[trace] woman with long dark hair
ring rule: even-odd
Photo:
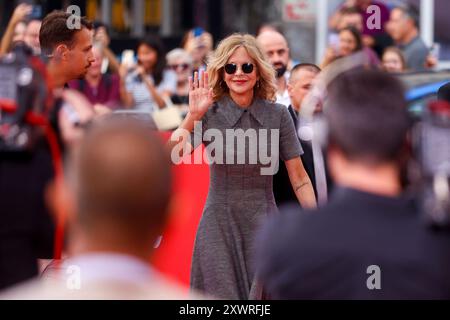
[[[125,101],[125,105],[143,111],[151,112],[165,106],[165,99],[170,97],[176,90],[176,76],[174,72],[169,70],[165,70],[166,62],[164,49],[160,39],[154,36],[149,36],[138,42],[137,51],[137,55],[138,63],[135,69],[128,73],[125,78],[126,90],[127,92]]]
[[[358,52],[364,49],[361,33],[354,27],[350,26],[342,29],[339,32],[339,41],[337,47],[330,46],[326,53],[323,61],[320,68],[324,68],[333,62],[341,58],[349,56]]]

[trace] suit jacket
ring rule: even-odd
[[[450,235],[447,230],[438,232],[427,228],[413,199],[403,196],[394,198],[380,196],[352,189],[339,188],[334,191],[330,203],[314,212],[300,212],[288,209],[280,215],[274,216],[267,225],[257,241],[258,247],[257,264],[259,268],[259,274],[270,296],[276,299],[450,299]]]
[[[290,203],[294,204],[298,204],[298,201],[294,191],[291,185],[287,170],[283,162],[279,165],[279,170],[276,175],[274,175],[273,187],[275,200],[279,207],[286,204]],[[314,191],[317,197],[314,168],[312,149],[310,142],[300,141],[304,152],[301,158],[304,167],[312,183]],[[290,107],[289,105],[288,110],[294,122],[296,130],[298,129],[298,118],[296,112],[291,105]]]

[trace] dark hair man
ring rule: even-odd
[[[450,284],[448,251],[450,240],[447,234],[434,234],[423,225],[413,200],[401,192],[400,170],[404,165],[410,120],[407,112],[402,85],[395,78],[380,71],[354,70],[338,76],[328,87],[328,102],[324,111],[329,125],[328,164],[335,182],[339,187],[333,191],[333,195],[329,203],[315,212],[301,212],[288,210],[269,223],[259,242],[258,264],[261,278],[270,296],[280,299],[386,299],[449,298]]]
[[[287,89],[291,100],[291,105],[289,109],[295,112],[296,116],[299,113],[303,100],[309,92],[312,87],[314,79],[322,71],[317,65],[308,63],[302,63],[295,66],[291,71],[290,77],[288,81]]]
[[[86,74],[89,67],[94,61],[94,57],[92,51],[93,40],[92,29],[92,24],[83,17],[79,18],[79,28],[70,29],[68,25],[73,17],[68,13],[61,11],[54,11],[46,16],[42,22],[39,37],[42,52],[49,58],[48,67],[48,71],[52,79],[55,88],[61,88],[70,80],[82,78]]]
[[[46,186],[54,176],[53,160],[47,140],[42,136],[36,142],[35,146],[31,152],[16,153],[6,153],[0,157],[0,202],[2,206],[0,230],[0,289],[7,287],[30,278],[38,274],[38,266],[37,259],[51,258],[53,251],[54,225],[44,202]],[[44,18],[40,30],[39,39],[43,53],[49,57],[48,72],[55,88],[62,88],[67,81],[83,75],[87,71],[87,67],[92,61],[90,25],[86,20],[80,18],[80,29],[70,30],[67,25],[69,14],[58,11],[50,14]],[[50,120],[53,125],[58,126],[61,139],[66,147],[77,140],[81,135],[81,127],[89,121],[93,115],[92,109],[85,98],[74,92],[63,92],[62,97],[72,108],[77,118],[75,122],[66,109],[54,109],[51,113]]]
[[[429,51],[419,34],[419,13],[412,5],[402,5],[394,8],[391,12],[390,19],[387,25],[388,32],[395,42],[395,43],[402,51],[406,60],[407,68],[413,70],[421,70],[425,68]]]
[[[43,18],[39,36],[42,54],[48,57],[47,71],[53,86],[57,91],[67,86],[68,81],[83,78],[91,65],[95,60],[92,49],[93,43],[92,23],[83,17],[76,17],[63,11],[54,11]],[[58,110],[58,123],[62,139],[65,144],[72,144],[73,141],[77,141],[82,134],[82,129],[78,124],[82,125],[88,122],[93,116],[93,112],[92,107],[86,107],[90,102],[84,103],[85,98],[81,96],[82,103],[69,103],[72,108],[69,107]]]

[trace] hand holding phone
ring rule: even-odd
[[[23,3],[21,4],[20,4],[15,8],[12,16],[10,20],[10,23],[14,24],[14,25],[26,19],[30,14],[32,10],[32,6],[24,3]]]
[[[195,27],[193,31],[194,37],[199,37],[203,34],[204,30],[200,27]]]
[[[32,8],[31,12],[29,16],[30,19],[41,19],[42,17],[42,6],[40,5],[33,5]]]
[[[133,50],[124,50],[122,53],[121,60],[121,64],[125,66],[128,69],[132,68],[135,64],[135,55]]]
[[[430,53],[431,57],[437,60],[439,59],[440,55],[440,44],[438,43],[433,43],[433,44],[430,49]]]

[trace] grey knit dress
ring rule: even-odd
[[[210,165],[210,183],[208,196],[196,235],[191,272],[191,288],[204,292],[215,297],[226,299],[260,299],[262,295],[262,288],[256,277],[255,266],[252,260],[254,253],[254,236],[260,224],[266,216],[277,212],[272,185],[272,174],[262,173],[261,169],[271,167],[260,153],[273,156],[272,160],[289,160],[300,156],[303,152],[295,131],[294,123],[286,107],[256,98],[248,108],[240,108],[230,97],[226,96],[212,106],[207,112],[191,137],[194,147],[203,142],[214,160]],[[244,129],[239,132],[247,132],[250,137],[252,132],[256,132],[257,141],[249,139],[245,140],[245,150],[239,149],[238,140],[225,139],[231,132],[239,133],[238,129]],[[222,154],[219,147],[220,140],[217,136],[220,131],[225,143]],[[243,150],[245,155],[245,162],[242,161]],[[216,129],[208,135],[209,129]],[[267,139],[263,138],[266,131]],[[277,151],[272,155],[271,150]]]

